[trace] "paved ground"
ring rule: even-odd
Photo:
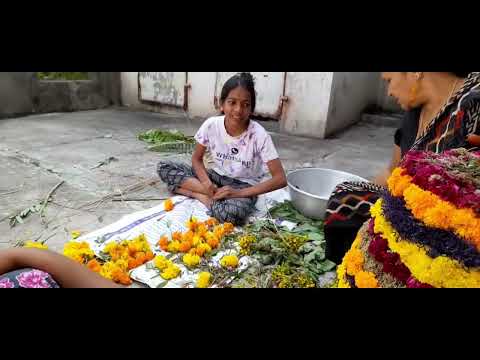
[[[136,183],[145,182],[156,177],[155,166],[162,156],[145,150],[145,144],[135,139],[138,133],[152,128],[177,129],[192,136],[200,125],[202,120],[191,120],[180,114],[138,112],[120,108],[106,110],[36,115],[20,118],[0,120],[0,248],[11,246],[19,241],[48,239],[47,244],[54,250],[62,250],[71,230],[92,231],[115,221],[123,215],[157,205],[162,201],[110,201],[98,202],[102,197]],[[323,140],[295,137],[275,133],[276,123],[267,123],[266,127],[270,130],[284,165],[288,170],[303,167],[319,166],[346,171],[368,178],[372,178],[389,159],[393,138],[394,128],[367,123],[360,123],[332,139]],[[38,214],[29,215],[23,223],[10,228],[8,217],[43,200],[51,188],[62,180],[66,181],[54,193],[52,202],[47,206],[43,224]],[[169,197],[164,184],[156,183],[125,197],[130,198],[160,198]],[[118,160],[94,169],[96,164],[110,157],[114,157]],[[89,207],[84,205],[96,201],[94,205]]]

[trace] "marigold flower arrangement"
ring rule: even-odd
[[[216,219],[210,218],[204,222],[200,222],[195,217],[191,217],[186,223],[187,231],[183,233],[179,232],[174,232],[169,235],[163,235],[156,244],[162,251],[175,254],[178,253],[188,254],[190,256],[183,256],[183,262],[187,265],[192,267],[198,265],[201,261],[197,261],[197,257],[201,258],[209,254],[214,250],[219,248],[222,239],[227,235],[233,232],[234,226],[228,222],[220,225]]]
[[[339,287],[374,287],[375,283],[380,287],[434,288],[461,288],[480,287],[480,153],[457,149],[439,154],[413,151],[407,154],[388,180],[388,189],[371,209],[372,219],[362,228],[350,250],[337,270]]]
[[[129,275],[130,271],[154,259],[154,255],[150,248],[145,236],[143,234],[131,240],[126,240],[119,242],[111,242],[107,244],[102,251],[102,256],[97,258],[88,243],[72,241],[65,244],[63,254],[68,257],[86,266],[93,271],[108,279],[124,285],[130,285],[132,281]]]

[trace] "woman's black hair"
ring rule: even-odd
[[[250,93],[251,99],[251,108],[252,114],[255,110],[256,104],[256,99],[255,84],[253,76],[249,73],[243,72],[237,74],[229,79],[223,86],[220,99],[220,102],[222,105],[229,95],[231,91],[238,87],[242,87]]]

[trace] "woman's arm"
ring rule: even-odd
[[[287,185],[286,175],[281,162],[278,158],[267,163],[269,169],[272,176],[272,178],[266,181],[256,185],[243,189],[234,189],[228,186],[219,189],[215,195],[213,200],[218,200],[228,198],[245,198],[252,197],[267,193],[283,188]]]
[[[24,268],[34,268],[49,273],[56,282],[63,288],[120,288],[124,287],[106,279],[82,265],[62,255],[48,250],[44,250],[27,248],[12,248],[0,251],[0,274]]]
[[[382,172],[372,181],[378,185],[383,186],[387,186],[387,181],[389,177],[390,177],[393,171],[399,164],[401,160],[401,150],[399,146],[395,145],[394,146],[392,157],[389,166],[382,171]]]
[[[210,197],[214,195],[217,190],[217,187],[211,181],[207,173],[204,163],[203,159],[207,148],[197,143],[194,152],[192,156],[192,166],[194,170],[196,175],[201,183],[204,187]]]

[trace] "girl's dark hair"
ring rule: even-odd
[[[255,110],[256,104],[256,99],[255,84],[253,76],[249,73],[243,72],[237,74],[229,79],[224,85],[221,94],[220,101],[222,105],[227,98],[231,91],[238,87],[241,87],[245,89],[250,93],[251,99],[251,108],[252,114]]]
[[[467,78],[470,73],[471,72],[449,72],[452,74],[460,78]]]

